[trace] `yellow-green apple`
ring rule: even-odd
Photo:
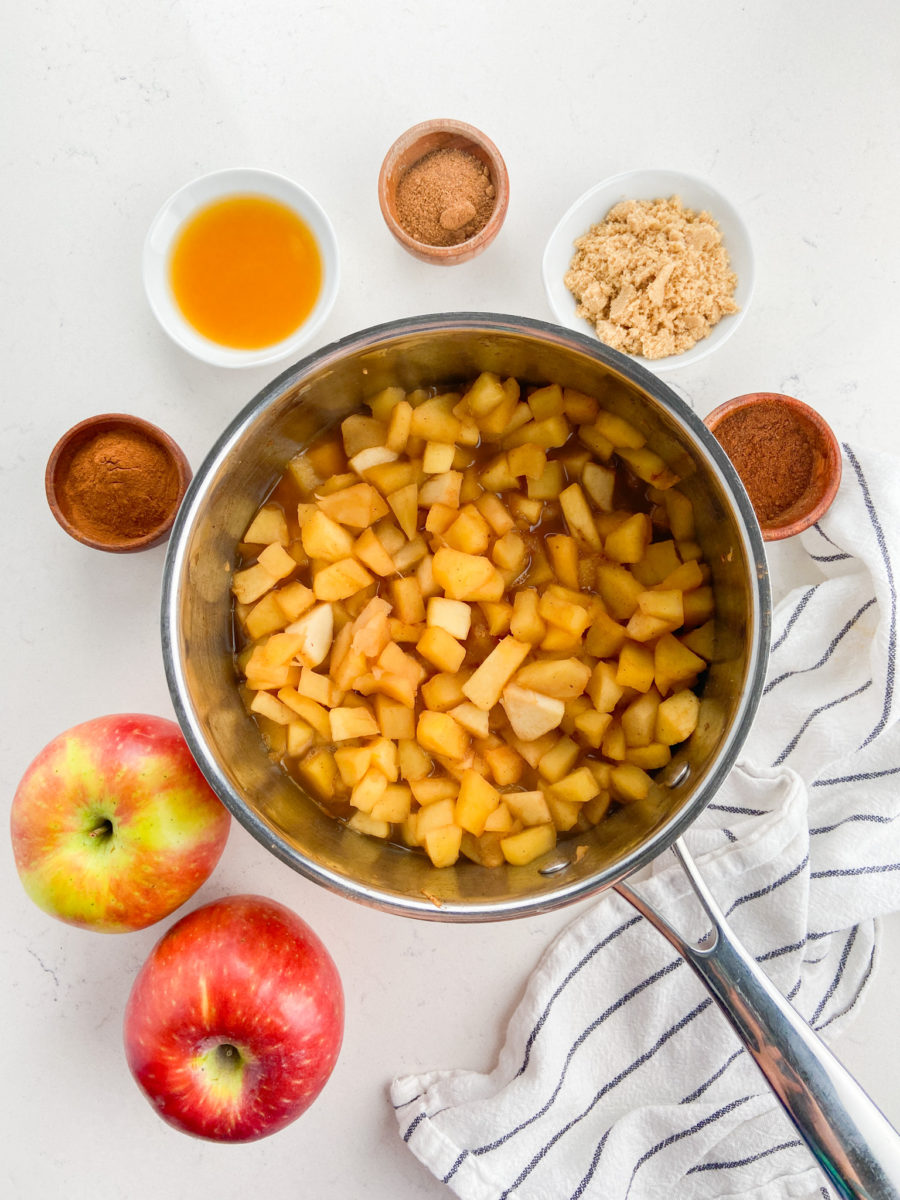
[[[177,1130],[214,1141],[247,1142],[272,1134],[300,1116],[317,1097],[333,1070],[343,1037],[343,991],[336,966],[322,942],[300,917],[280,903],[256,895],[239,895],[212,902],[184,916],[160,939],[136,978],[125,1010],[124,1037],[127,1061],[136,1081],[156,1111]]]
[[[96,718],[71,728],[51,741],[28,767],[14,796],[11,811],[11,833],[16,864],[26,892],[39,907],[69,924],[104,932],[125,932],[143,928],[164,918],[185,902],[210,875],[224,850],[231,818],[200,772],[177,725],[171,720],[143,714],[121,714]]]

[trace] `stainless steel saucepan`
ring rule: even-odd
[[[181,727],[203,772],[234,816],[276,857],[327,888],[374,907],[428,920],[486,921],[538,914],[615,887],[665,935],[702,978],[748,1048],[825,1172],[842,1195],[879,1200],[900,1196],[900,1136],[738,944],[678,839],[707,804],[731,768],[752,722],[764,681],[770,630],[770,599],[763,543],[750,504],[725,454],[695,414],[656,376],[598,342],[543,322],[486,314],[441,314],[394,322],[355,334],[312,354],[276,378],[229,424],[194,477],[170,539],[163,584],[162,641],[168,682]],[[468,862],[438,870],[423,855],[360,836],[324,814],[268,756],[239,699],[232,653],[230,579],[236,543],[290,456],[385,385],[416,386],[469,380],[485,369],[533,383],[558,382],[600,397],[604,405],[635,423],[677,474],[694,505],[699,541],[712,571],[717,617],[717,650],[702,693],[700,727],[659,776],[652,798],[623,807],[579,842],[587,851],[577,858],[571,842],[529,866],[489,870]],[[624,880],[670,847],[680,858],[713,928],[700,945],[688,945]]]

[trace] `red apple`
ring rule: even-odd
[[[326,948],[306,923],[287,907],[259,896],[241,894],[210,903],[181,918],[158,942],[135,980],[126,1008],[124,1034],[127,1060],[134,1077],[158,1113],[178,1130],[215,1141],[246,1142],[270,1135],[299,1117],[317,1097],[334,1068],[342,1040],[344,1007],[340,976]]]
[[[104,932],[124,932],[141,929],[165,917],[187,900],[210,875],[225,848],[231,817],[205,781],[176,723],[156,716],[123,714],[96,718],[67,730],[47,745],[27,769],[14,796],[11,812],[11,833],[16,864],[26,892],[39,907],[69,924]]]

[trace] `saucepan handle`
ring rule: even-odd
[[[730,930],[722,913],[699,874],[681,839],[672,846],[712,924],[711,935],[699,946],[690,945],[626,883],[616,885],[617,891],[656,927],[694,968],[738,1033],[819,1164],[840,1195],[852,1200],[900,1200],[900,1135],[855,1080],[771,982]]]

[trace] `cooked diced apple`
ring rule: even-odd
[[[328,709],[307,697],[300,695],[295,688],[285,686],[279,689],[278,698],[282,703],[303,720],[310,724],[321,737],[330,738],[330,722]]]
[[[391,826],[387,821],[376,819],[372,814],[362,811],[355,811],[347,821],[347,826],[355,831],[370,836],[385,839],[390,836]]]
[[[692,680],[695,676],[706,668],[706,662],[669,632],[661,636],[654,647],[654,671],[656,686],[662,696],[666,696],[673,688]]]
[[[365,403],[375,419],[381,422],[388,421],[398,405],[406,402],[404,389],[399,386],[387,386],[373,396],[366,399]]]
[[[374,578],[357,559],[345,558],[326,567],[316,573],[313,589],[317,599],[324,601],[335,601],[348,598],[372,582]]]
[[[410,434],[412,414],[413,410],[411,405],[403,398],[391,409],[385,441],[386,447],[400,455],[406,448]]]
[[[290,622],[278,600],[278,592],[269,591],[247,613],[243,620],[243,625],[246,632],[251,639],[258,640],[285,627]],[[310,596],[312,601],[312,592]]]
[[[635,449],[619,448],[617,452],[620,458],[628,464],[634,474],[640,479],[661,490],[673,487],[679,480],[679,476],[672,472],[660,456],[646,447]]]
[[[400,776],[407,781],[423,780],[429,776],[433,765],[431,757],[416,743],[414,734],[408,738],[401,738],[398,742],[398,768]]]
[[[622,802],[626,803],[645,799],[649,793],[652,786],[652,780],[646,772],[632,763],[625,762],[612,768],[610,779],[612,792],[615,798]]]
[[[321,559],[327,562],[335,562],[350,556],[353,551],[353,538],[349,532],[320,510],[313,514],[305,524],[301,532],[301,539],[304,550],[310,558]]]
[[[457,824],[474,835],[479,836],[483,833],[488,816],[500,804],[500,792],[474,770],[465,770],[462,775],[454,812],[454,818]]]
[[[523,476],[530,480],[536,481],[541,479],[547,466],[546,448],[530,443],[525,443],[509,450],[507,456],[510,473],[518,477]]]
[[[419,437],[427,441],[456,444],[461,430],[461,421],[453,415],[453,408],[457,402],[456,397],[448,394],[430,398],[414,408],[410,432],[412,437]]]
[[[340,782],[337,770],[332,753],[326,747],[310,752],[296,767],[301,780],[309,790],[322,799],[327,800],[334,796]]]
[[[289,623],[295,621],[315,603],[315,597],[312,590],[298,580],[284,586],[274,593],[274,597]]]
[[[620,719],[628,748],[648,746],[655,738],[657,714],[661,697],[655,688],[651,687],[649,691],[639,696],[629,704],[621,714]]]
[[[650,541],[652,530],[649,516],[644,513],[634,513],[619,525],[607,536],[604,547],[605,556],[615,562],[625,564],[636,563],[641,560]]]
[[[685,689],[676,692],[660,703],[657,713],[655,735],[655,740],[666,745],[674,745],[687,739],[694,731],[698,723],[700,703],[698,698],[694,692]]]
[[[311,748],[315,740],[315,732],[305,721],[293,719],[287,727],[287,745],[286,752],[291,757],[299,758]]]
[[[458,860],[463,830],[460,826],[454,824],[427,831],[424,836],[423,841],[425,850],[434,866],[439,868],[451,866]]]
[[[516,736],[524,742],[534,741],[551,730],[557,728],[563,719],[565,708],[562,700],[546,696],[533,690],[510,684],[505,687],[500,701]]]
[[[451,759],[459,760],[464,758],[470,749],[470,737],[462,727],[447,713],[442,713],[425,710],[419,715],[416,734],[420,745],[428,752]]]
[[[654,651],[644,645],[630,640],[624,643],[619,655],[616,677],[616,681],[620,686],[642,692],[647,692],[654,683]]]
[[[459,704],[464,702],[466,698],[462,690],[467,677],[459,672],[452,674],[442,672],[434,675],[422,685],[422,698],[427,707],[434,711],[448,711]]]
[[[597,779],[588,766],[582,766],[571,772],[555,782],[550,789],[550,794],[564,801],[579,804],[586,803],[595,797],[601,789]]]
[[[561,493],[559,498],[562,511],[570,532],[576,539],[593,549],[600,550],[602,545],[597,527],[581,486],[577,483],[572,483]]]
[[[510,630],[513,636],[522,642],[538,644],[546,634],[546,625],[538,612],[539,596],[535,588],[525,588],[517,591],[514,596],[513,611],[510,623]]]
[[[491,535],[490,526],[474,504],[466,504],[460,510],[455,520],[445,531],[443,537],[448,546],[469,554],[480,555],[486,551],[490,543]]]
[[[381,694],[375,694],[374,699],[375,716],[381,734],[384,738],[396,741],[403,739],[413,739],[415,735],[415,716],[413,710],[397,700]]]
[[[684,593],[684,626],[689,629],[704,623],[713,617],[715,610],[715,605],[713,589],[707,585]]]
[[[490,735],[489,714],[471,703],[466,701],[449,710],[450,715],[469,733],[478,738],[486,738]]]
[[[514,528],[515,522],[508,510],[498,496],[490,492],[482,491],[474,502],[477,508],[489,525],[496,536],[501,537]]]
[[[671,759],[671,749],[663,743],[655,741],[646,746],[636,747],[628,747],[626,754],[626,761],[638,766],[647,771],[655,770],[664,767]]]
[[[265,569],[274,579],[279,580],[291,574],[295,569],[297,565],[296,561],[280,543],[271,543],[258,556],[257,565]]]
[[[675,542],[671,538],[648,545],[641,560],[631,567],[632,573],[647,589],[660,583],[681,565]]]
[[[501,787],[513,785],[519,781],[525,768],[525,761],[512,746],[505,743],[499,746],[489,748],[484,751],[484,759],[496,783]]]
[[[379,727],[371,711],[366,707],[350,707],[340,706],[331,709],[329,713],[331,740],[335,742],[376,735],[379,733]]]
[[[243,539],[246,543],[265,545],[276,543],[286,547],[289,541],[288,526],[283,510],[278,505],[267,505],[260,509],[245,533]]]
[[[615,621],[606,612],[600,611],[593,615],[591,624],[586,633],[584,646],[587,653],[592,656],[599,658],[609,658],[617,656],[626,638],[625,627]]]
[[[562,447],[572,432],[564,413],[539,420],[531,420],[504,437],[503,442],[508,449],[530,443],[546,448]]]
[[[617,448],[639,448],[645,444],[646,438],[636,427],[623,418],[606,410],[601,409],[594,421],[595,428]]]
[[[439,474],[449,471],[453,466],[456,446],[452,443],[434,441],[426,443],[423,459],[423,468],[426,474]]]
[[[627,621],[637,607],[639,597],[645,589],[624,565],[604,562],[598,562],[596,568],[597,587],[611,617],[618,621]]]
[[[481,484],[486,493],[498,493],[517,489],[519,485],[517,476],[511,471],[507,454],[501,454],[492,460],[481,470],[480,477]]]
[[[550,814],[543,791],[537,790],[528,792],[509,792],[504,794],[503,799],[514,818],[518,818],[524,826],[536,826],[544,824],[551,820]]]
[[[578,564],[579,560],[578,545],[575,539],[569,535],[559,534],[551,534],[546,537],[546,542],[551,564],[556,575],[561,584],[572,589],[578,589],[579,583]]]
[[[538,763],[538,770],[541,776],[554,784],[572,770],[580,754],[580,746],[569,737],[563,736],[556,741],[553,747],[542,756]],[[536,822],[524,822],[527,824]]]
[[[588,746],[594,749],[599,749],[601,745],[612,718],[611,712],[601,712],[592,708],[575,715],[573,724],[576,736]]]
[[[418,500],[419,490],[415,483],[410,483],[387,495],[387,502],[395,515],[400,526],[407,538],[412,539],[416,535],[418,520]]]
[[[392,575],[396,569],[394,561],[378,538],[373,529],[367,528],[352,545],[352,553],[371,571],[375,574],[384,577]]]
[[[581,661],[574,658],[565,659],[548,659],[526,664],[515,675],[514,682],[522,687],[529,688],[549,696],[565,700],[582,694],[587,686],[591,676],[591,668]]]
[[[499,700],[501,694],[516,671],[524,661],[531,649],[531,645],[519,641],[513,637],[506,637],[496,646],[465,683],[462,689],[465,696],[478,707],[488,712]]]
[[[557,459],[546,462],[545,467],[539,477],[527,479],[526,491],[528,499],[533,503],[554,500],[558,499],[566,486],[566,478],[563,463]],[[516,451],[509,451],[511,456]]]
[[[715,655],[716,643],[716,629],[714,620],[709,620],[702,625],[692,630],[681,639],[683,645],[707,661],[712,661]]]
[[[464,646],[442,628],[437,626],[429,626],[425,630],[416,647],[419,654],[441,671],[452,673],[460,669],[465,658],[466,651]]]
[[[614,508],[613,498],[616,481],[616,473],[614,469],[592,462],[585,464],[581,479],[582,485],[587,495],[596,508],[603,512],[612,512]]]
[[[541,596],[538,605],[538,613],[545,622],[563,630],[573,638],[579,638],[590,624],[590,615],[584,607],[568,599],[557,589],[550,587]]]
[[[376,447],[384,445],[387,428],[384,422],[361,414],[352,414],[343,420],[341,424],[341,432],[345,454],[349,458],[370,447]]]
[[[362,779],[371,765],[371,748],[367,746],[341,747],[334,750],[334,759],[342,780],[346,787],[353,789]]]
[[[511,865],[526,865],[551,850],[556,844],[557,836],[555,827],[551,821],[546,824],[529,827],[518,833],[509,835],[502,839],[501,846],[506,861]]]
[[[411,807],[411,792],[407,785],[399,783],[389,783],[380,797],[372,807],[371,814],[372,819],[386,821],[391,824],[398,824],[402,822],[409,816]]]
[[[320,497],[317,502],[318,509],[336,523],[360,530],[367,529],[387,513],[387,506],[378,491],[369,482],[361,482],[333,494]]]
[[[479,599],[498,601],[503,597],[504,583],[492,562],[484,556],[468,554],[448,547],[442,547],[434,554],[433,571],[435,580],[449,598],[460,600],[472,600]]]
[[[451,470],[441,474],[432,476],[423,483],[419,489],[418,498],[419,507],[429,507],[435,504],[442,504],[452,508],[458,508],[460,504],[460,495],[463,479],[462,472],[455,470]]]
[[[365,476],[371,469],[381,465],[394,462],[398,457],[396,452],[390,449],[385,444],[365,449],[349,458],[349,465],[358,476]]]
[[[494,637],[501,637],[510,631],[510,626],[513,610],[512,605],[504,601],[498,602],[481,601],[478,605],[485,617],[488,634]]]
[[[471,606],[464,601],[435,596],[429,599],[427,607],[427,625],[441,628],[456,639],[464,639],[468,636],[471,625]]]
[[[321,603],[312,609],[286,627],[285,633],[296,635],[302,639],[295,653],[297,658],[303,666],[314,668],[324,661],[331,649],[334,629],[334,619],[331,603]]]
[[[397,571],[403,573],[412,571],[417,565],[428,553],[428,545],[422,535],[416,535],[397,550],[392,555]]]
[[[350,797],[350,803],[362,812],[370,813],[377,802],[383,795],[389,783],[387,776],[376,766],[370,765],[358,783],[353,787]]]
[[[268,691],[257,691],[254,696],[250,706],[251,711],[272,721],[279,725],[288,726],[294,718],[292,711]]]

